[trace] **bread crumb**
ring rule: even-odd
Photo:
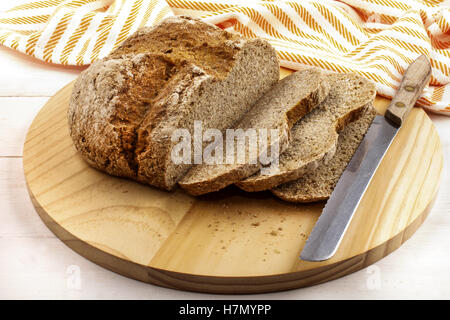
[[[278,234],[278,232],[274,230],[273,229],[270,233],[270,235],[275,236],[279,235]]]
[[[260,222],[255,222],[250,225],[254,226],[255,226],[255,227],[260,225]]]

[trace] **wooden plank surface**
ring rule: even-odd
[[[442,167],[442,151],[438,135],[426,113],[419,109],[414,109],[384,159],[361,204],[335,257],[325,262],[313,263],[299,260],[298,256],[323,207],[323,203],[305,205],[285,203],[265,193],[249,194],[233,188],[208,196],[197,198],[189,196],[179,190],[171,193],[162,191],[127,180],[111,177],[89,167],[75,150],[68,134],[66,115],[71,88],[70,84],[52,98],[36,117],[28,133],[24,153],[24,170],[32,198],[41,217],[50,229],[69,246],[87,258],[114,271],[144,281],[186,290],[232,293],[254,293],[280,290],[314,284],[336,278],[371,264],[396,249],[415,232],[425,218],[436,195]],[[377,106],[380,111],[387,106],[387,100],[377,99]]]
[[[14,97],[0,97],[0,136],[2,140],[2,155],[0,159],[0,201],[2,205],[0,231],[0,298],[59,298],[68,299],[85,298],[167,299],[178,298],[197,299],[201,298],[216,299],[224,296],[185,292],[153,286],[118,275],[92,263],[68,248],[48,230],[39,218],[30,201],[24,178],[22,160],[22,149],[26,132],[35,114],[46,102],[50,93],[41,92],[41,97],[26,97],[36,84],[23,81],[18,76],[10,85],[16,93],[26,95]],[[450,279],[447,274],[450,264],[450,190],[448,169],[450,156],[450,118],[428,113],[440,135],[445,159],[441,186],[435,205],[421,228],[402,247],[373,265],[342,278],[311,287],[261,295],[239,295],[234,298],[297,299],[369,299],[404,298],[450,298]],[[27,59],[14,59],[14,51],[8,50],[0,61],[0,69],[23,74],[29,69]],[[47,78],[47,87],[56,92],[64,83],[65,78],[58,76],[66,70],[62,66],[59,73]],[[81,281],[79,286],[71,286],[71,281],[76,275]],[[41,63],[39,73],[44,77],[46,65]],[[0,76],[2,83],[9,80]],[[11,130],[2,130],[6,124]],[[0,46],[0,52],[6,50]],[[74,268],[80,272],[73,273]]]
[[[17,53],[4,47],[0,47],[0,68],[2,72],[0,79],[0,137],[1,141],[0,172],[0,217],[3,221],[0,225],[0,298],[53,299],[210,299],[224,299],[222,295],[203,294],[166,289],[130,279],[109,271],[87,260],[70,249],[51,233],[36,214],[28,195],[23,172],[22,151],[25,136],[32,119],[36,113],[54,93],[77,76],[79,72],[65,67],[55,67]],[[450,265],[450,184],[445,182],[450,178],[450,117],[428,113],[439,134],[444,152],[444,168],[441,187],[435,204],[427,219],[414,236],[393,253],[369,267],[333,281],[302,289],[259,295],[242,295],[227,297],[241,299],[393,299],[435,299],[450,298],[450,278],[448,272]],[[0,1],[0,10],[6,9],[27,0]],[[34,75],[34,82],[29,82],[30,67]],[[73,278],[81,279],[79,285],[73,285]]]

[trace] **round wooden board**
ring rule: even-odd
[[[368,189],[335,256],[330,260],[318,263],[300,261],[299,255],[325,203],[305,205],[287,203],[277,199],[269,193],[246,193],[232,187],[212,195],[195,198],[180,191],[166,192],[128,180],[109,176],[88,166],[76,151],[69,136],[66,116],[72,83],[57,93],[42,109],[33,121],[26,138],[23,159],[25,175],[32,200],[41,218],[54,233],[71,248],[83,256],[98,264],[123,275],[146,282],[177,289],[217,293],[260,293],[308,286],[337,278],[368,266],[396,249],[417,230],[427,215],[437,192],[443,161],[442,151],[437,133],[431,121],[423,110],[415,108],[388,151]],[[387,99],[377,98],[376,107],[382,113],[387,105]]]

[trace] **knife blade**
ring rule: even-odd
[[[422,55],[407,67],[398,90],[391,102],[384,116],[376,116],[363,139],[340,178],[333,191],[311,233],[301,253],[300,259],[310,261],[321,261],[329,259],[335,254],[362,198],[369,184],[385,154],[424,88],[430,82],[431,72],[431,66],[426,56]]]

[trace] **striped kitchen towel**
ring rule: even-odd
[[[139,27],[152,25],[173,14],[186,14],[199,17],[250,38],[260,37],[269,41],[277,50],[282,66],[295,69],[302,65],[312,65],[339,72],[354,72],[374,81],[377,85],[378,94],[392,98],[407,65],[421,54],[429,56],[433,69],[431,81],[419,101],[420,105],[432,111],[450,115],[450,2],[437,0],[367,0],[363,1],[351,0],[253,1],[229,0],[41,0],[20,5],[0,14],[0,43],[45,61],[65,65],[85,65],[108,54]]]

